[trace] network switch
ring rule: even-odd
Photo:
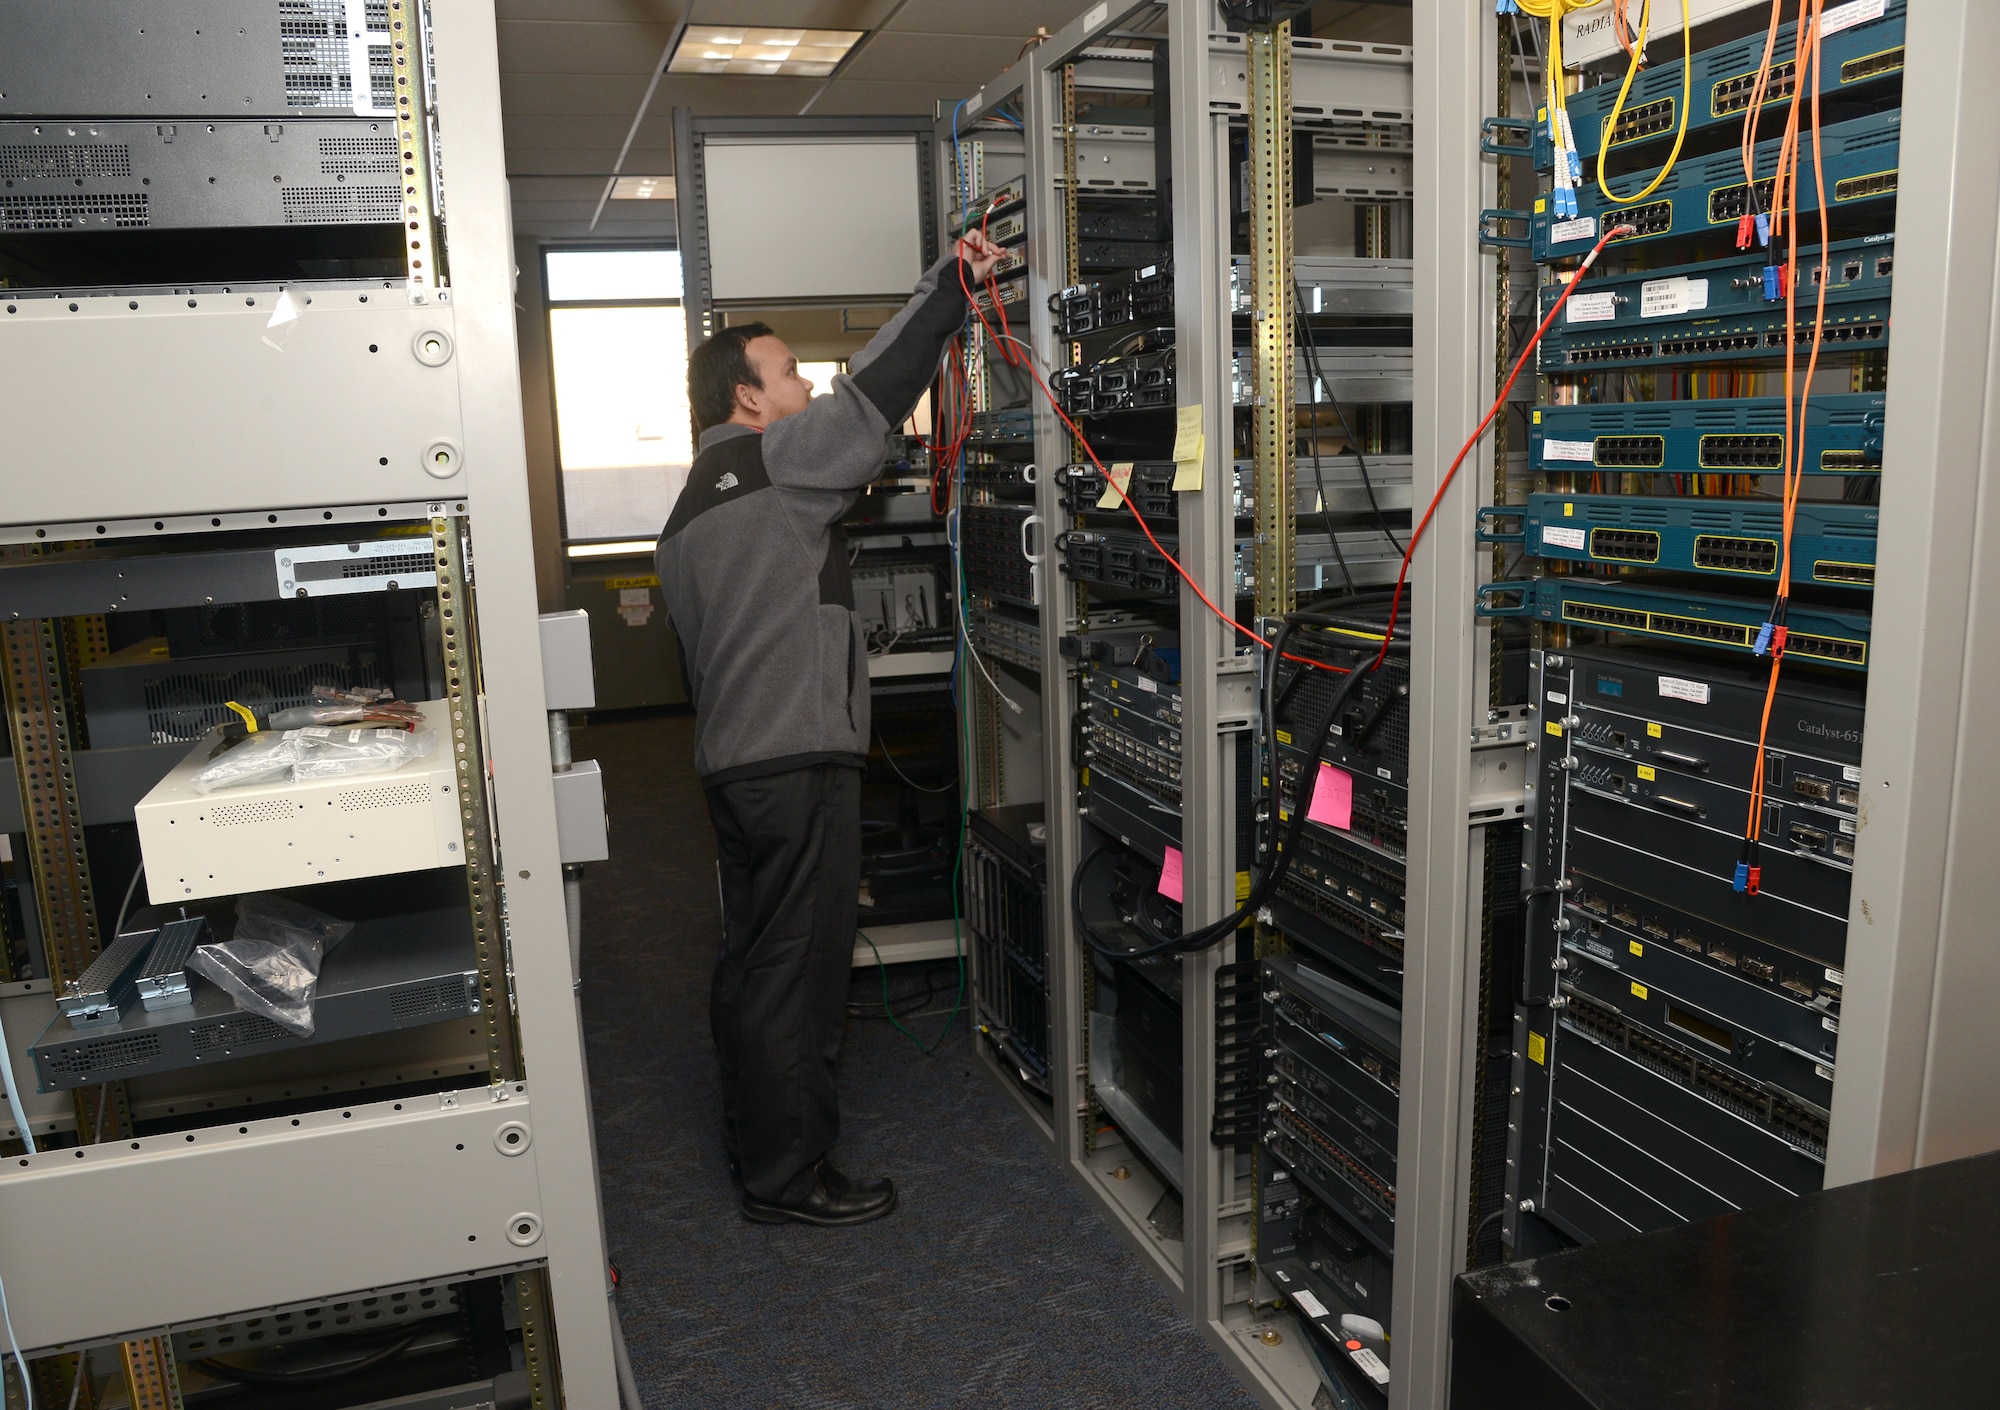
[[[1670,268],[1590,277],[1583,289],[1572,295],[1537,347],[1538,367],[1545,373],[1625,369],[1675,363],[1782,358],[1789,343],[1803,356],[1812,349],[1820,276],[1816,250],[1799,258],[1792,276],[1799,295],[1788,338],[1786,305],[1767,296],[1764,272],[1772,256],[1767,252]],[[1893,235],[1876,235],[1832,244],[1827,253],[1826,308],[1818,340],[1821,353],[1879,351],[1887,346],[1894,258]],[[1566,286],[1552,282],[1541,289],[1541,313],[1545,318]]]
[[[1489,540],[1521,542],[1531,557],[1610,566],[1639,566],[1746,581],[1776,582],[1781,570],[1785,536],[1783,506],[1779,501],[1717,496],[1574,495],[1535,493],[1524,506],[1505,506],[1481,511],[1488,520],[1519,518],[1518,534],[1485,534]],[[1796,504],[1790,540],[1791,582],[1857,590],[1873,587],[1879,507],[1870,504],[1803,500]]]
[[[1787,461],[1787,401],[1782,396],[1541,406],[1533,409],[1529,440],[1529,467],[1541,473],[1571,473],[1596,469],[1626,472],[1657,471],[1673,474],[1781,474]],[[1804,437],[1804,473],[1833,475],[1872,474],[1881,471],[1886,397],[1882,393],[1842,393],[1815,394],[1807,403]]]
[[[1178,538],[1156,526],[1150,539],[1141,531],[1074,529],[1056,535],[1061,570],[1074,581],[1129,589],[1153,595],[1178,593],[1179,575],[1168,555],[1179,556]],[[1338,529],[1339,557],[1326,534],[1299,533],[1295,548],[1295,591],[1310,594],[1340,590],[1350,581],[1359,586],[1380,586],[1394,581],[1402,557],[1378,528]],[[1238,540],[1234,557],[1233,586],[1238,595],[1252,591],[1255,581],[1254,550],[1250,539]]]
[[[1761,26],[1755,34],[1694,54],[1692,79],[1684,79],[1684,60],[1653,63],[1640,71],[1625,94],[1613,80],[1568,96],[1566,106],[1579,156],[1588,164],[1607,146],[1639,148],[1672,139],[1681,127],[1680,105],[1684,80],[1694,95],[1685,126],[1690,139],[1722,124],[1739,133],[1764,59],[1766,35]],[[1875,6],[1876,16],[1822,37],[1816,66],[1821,99],[1875,90],[1903,72],[1905,0]],[[1762,102],[1767,107],[1790,102],[1797,90],[1795,22],[1779,27]],[[1551,171],[1554,156],[1545,118],[1538,114],[1533,159],[1537,171]],[[1621,95],[1617,127],[1607,135],[1605,127]]]
[[[1768,603],[1677,590],[1678,584],[1648,579],[1643,583],[1564,576],[1482,585],[1479,614],[1491,617],[1521,617],[1755,654],[1770,612]],[[1863,613],[1800,603],[1795,599],[1788,613],[1788,633],[1783,647],[1786,658],[1859,671],[1867,667],[1871,619]],[[1517,599],[1509,605],[1495,600],[1504,596]]]
[[[1631,226],[1636,233],[1618,238],[1620,243],[1636,243],[1714,233],[1734,234],[1740,217],[1770,208],[1771,177],[1759,177],[1754,198],[1736,149],[1678,163],[1646,202],[1620,206],[1604,200],[1593,182],[1577,188],[1578,215],[1565,218],[1550,211],[1546,198],[1539,198],[1530,222],[1533,259],[1542,262],[1586,254],[1599,238],[1600,226]],[[1816,154],[1809,134],[1800,133],[1796,209],[1802,218],[1818,212],[1821,202],[1816,165],[1833,191],[1829,208],[1841,233],[1853,233],[1856,220],[1892,218],[1897,183],[1901,110],[1895,109],[1824,127]],[[1754,170],[1774,171],[1782,138],[1773,138],[1755,147]],[[1647,178],[1635,173],[1625,181],[1642,185]]]

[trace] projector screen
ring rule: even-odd
[[[917,148],[914,135],[769,136],[717,134],[704,138],[703,165],[711,298],[719,303],[906,295],[923,272],[923,235]]]

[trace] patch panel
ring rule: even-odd
[[[1781,474],[1786,463],[1786,401],[1782,396],[1725,399],[1628,402],[1536,407],[1531,416],[1528,465],[1538,473],[1565,473],[1590,470],[1661,471],[1668,473]],[[1807,404],[1804,454],[1806,474],[1873,474],[1881,470],[1885,401],[1883,393],[1833,393],[1813,396]]]
[[[1545,373],[1620,369],[1669,363],[1782,358],[1787,342],[1785,306],[1765,299],[1763,272],[1770,256],[1760,254],[1626,274],[1592,275],[1583,290],[1571,298],[1538,347],[1538,368]],[[1879,235],[1838,242],[1828,248],[1825,316],[1819,339],[1822,353],[1880,350],[1888,344],[1894,248],[1892,235]],[[1790,337],[1801,353],[1810,352],[1819,267],[1816,254],[1794,266],[1800,301]],[[1541,289],[1541,313],[1545,317],[1566,286],[1554,282]]]
[[[1715,233],[1733,237],[1738,218],[1752,207],[1739,153],[1733,149],[1707,157],[1678,162],[1648,202],[1620,207],[1605,200],[1593,181],[1577,188],[1578,215],[1563,219],[1549,210],[1546,198],[1538,199],[1530,220],[1533,257],[1539,263],[1586,254],[1598,239],[1601,220],[1634,227],[1636,233],[1613,242],[1626,244]],[[1823,127],[1818,158],[1826,180],[1833,184],[1835,223],[1853,234],[1847,213],[1863,218],[1892,216],[1899,156],[1900,108]],[[1809,134],[1801,134],[1796,207],[1802,218],[1820,209],[1820,194]],[[1775,170],[1781,138],[1757,144],[1753,170]],[[1768,210],[1771,177],[1759,179],[1759,198]],[[1627,183],[1639,183],[1641,174],[1627,176]]]
[[[1674,590],[1673,585],[1648,581],[1645,585],[1582,577],[1549,578],[1482,585],[1478,614],[1491,617],[1520,617],[1750,654],[1769,613],[1766,603]],[[1795,599],[1789,611],[1786,659],[1860,671],[1867,667],[1870,621],[1866,614],[1803,604]],[[1517,596],[1517,603],[1502,604],[1495,598]]]
[[[1779,574],[1783,531],[1782,503],[1774,500],[1712,496],[1571,495],[1535,492],[1525,505],[1482,510],[1484,518],[1519,517],[1522,528],[1517,535],[1482,533],[1486,540],[1521,542],[1530,557],[1611,566],[1638,566],[1709,575],[1725,579],[1775,582]],[[1795,507],[1791,544],[1792,582],[1858,590],[1873,587],[1879,507],[1870,504],[1801,500]]]
[[[1587,164],[1606,147],[1638,147],[1672,138],[1679,129],[1684,63],[1678,59],[1646,66],[1633,81],[1607,145],[1605,129],[1621,86],[1615,79],[1567,97],[1566,106],[1580,156]],[[1880,17],[1837,32],[1822,39],[1818,64],[1821,98],[1877,90],[1902,72],[1906,0],[1890,0]],[[1688,136],[1695,140],[1706,129],[1726,124],[1738,133],[1764,56],[1765,34],[1761,27],[1755,34],[1694,54]],[[1764,107],[1790,102],[1796,90],[1795,51],[1796,23],[1787,23],[1778,29]],[[1534,164],[1541,173],[1552,169],[1553,153],[1544,118],[1535,128]],[[1612,179],[1614,188],[1627,186],[1627,178]]]

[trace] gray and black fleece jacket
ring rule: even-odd
[[[943,348],[965,320],[970,276],[954,255],[928,270],[908,303],[806,409],[763,430],[729,422],[703,430],[688,479],[659,540],[656,556],[662,593],[680,643],[697,713],[696,768],[706,784],[724,783],[824,763],[863,765],[871,732],[865,640],[854,607],[848,544],[840,523],[861,489],[880,475],[886,456],[885,436],[908,417],[931,379]]]

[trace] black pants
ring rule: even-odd
[[[840,1126],[833,1071],[844,1030],[846,994],[856,931],[860,857],[859,769],[823,763],[774,775],[710,786],[705,791],[717,837],[725,932],[711,993],[711,1023],[721,1078],[726,1139],[740,1164],[746,1194],[767,1201],[794,1202],[812,1189],[812,1168],[833,1146]]]

